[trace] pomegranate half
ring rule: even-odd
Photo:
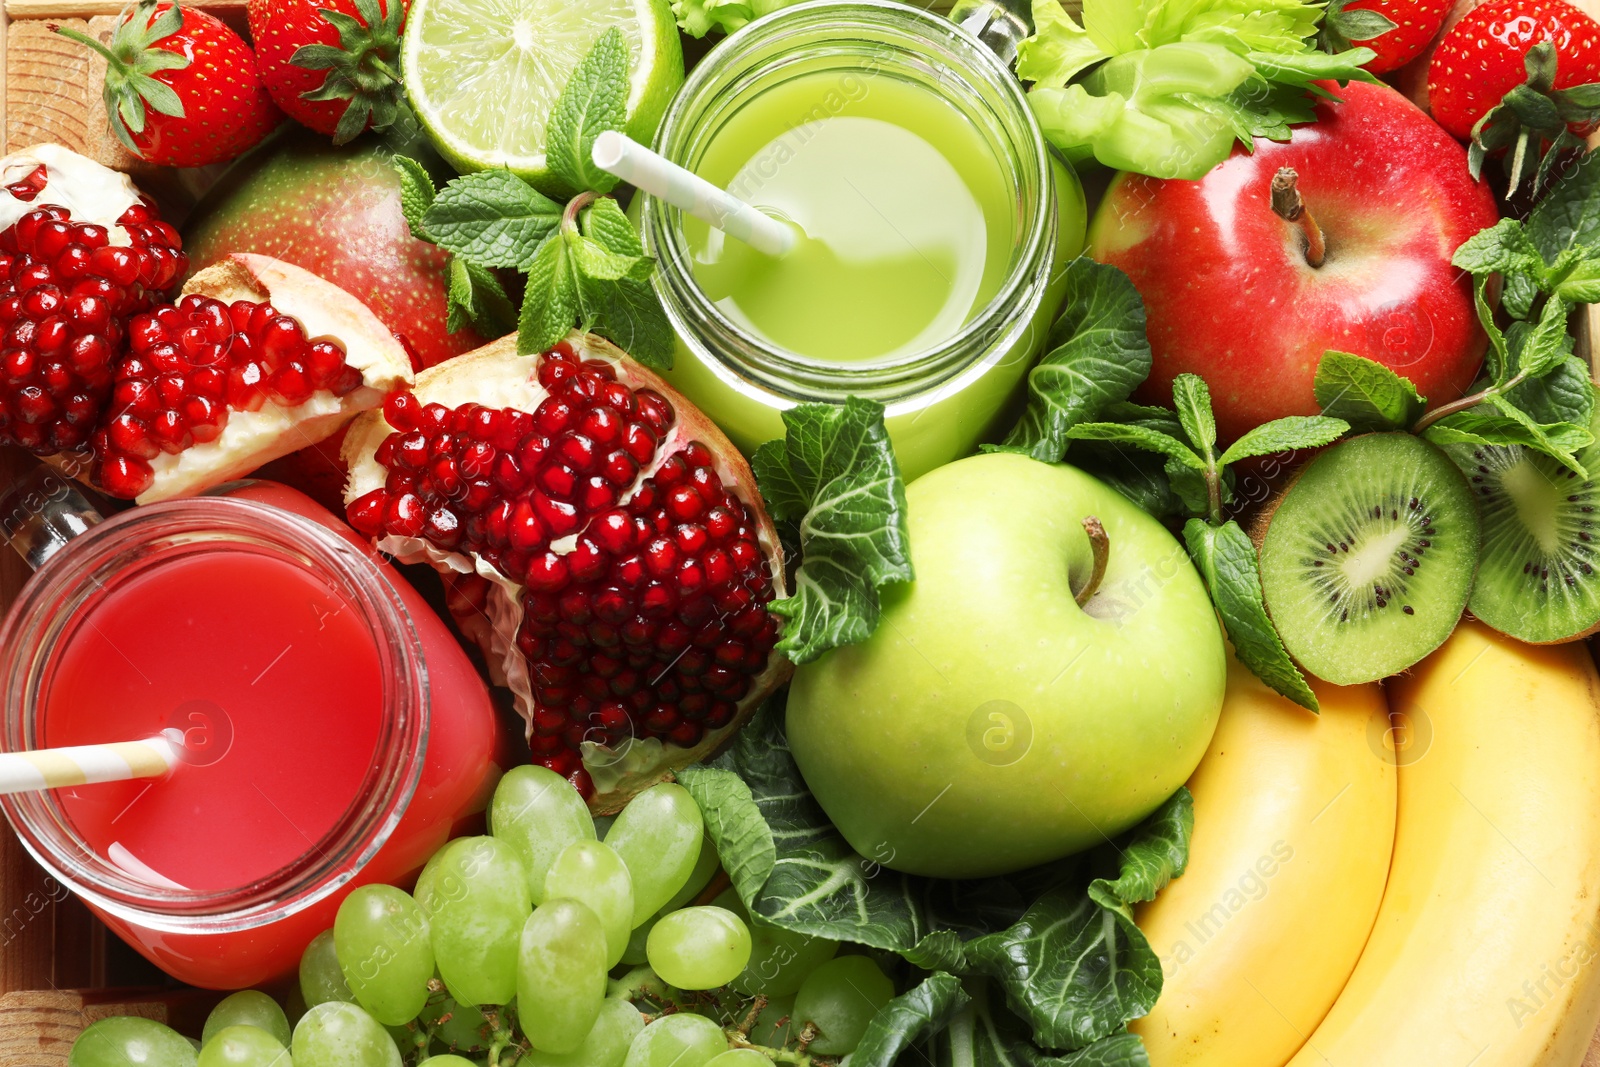
[[[226,257],[190,278],[179,301],[135,316],[129,324],[127,352],[119,362],[103,422],[93,435],[95,482],[109,493],[144,503],[192,494],[247,474],[270,461],[329,438],[362,411],[377,407],[388,393],[412,381],[409,355],[366,306],[348,293],[301,268],[271,257],[241,253]]]
[[[574,333],[547,353],[518,357],[512,336],[419,373],[413,392],[397,394],[353,424],[346,440],[348,518],[383,550],[408,562],[429,561],[449,577],[451,607],[516,698],[535,760],[570,778],[598,813],[615,812],[635,793],[714,750],[789,673],[789,661],[774,649],[780,626],[766,605],[785,595],[781,548],[747,463],[716,426],[663,380],[599,337]]]

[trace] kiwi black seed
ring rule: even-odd
[[[1453,446],[1445,449],[1467,477],[1480,509],[1483,543],[1478,572],[1468,605],[1471,613],[1496,630],[1529,643],[1555,643],[1583,636],[1600,628],[1600,479],[1600,443],[1578,452],[1577,459],[1589,474],[1587,478],[1546,456],[1517,447]]]
[[[1446,455],[1428,442],[1407,434],[1389,433],[1355,437],[1321,453],[1302,470],[1268,515],[1260,551],[1263,595],[1288,652],[1310,673],[1337,685],[1378,680],[1406,669],[1443,643],[1459,620],[1471,591],[1480,538],[1477,511],[1466,479]]]

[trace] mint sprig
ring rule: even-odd
[[[904,483],[885,425],[883,404],[850,396],[843,405],[801,404],[782,413],[786,437],[760,445],[751,460],[759,488],[775,520],[797,528],[801,557],[793,595],[770,606],[786,622],[778,647],[796,664],[808,662],[835,647],[865,640],[876,627],[880,611],[879,588],[887,583],[913,580]]]
[[[499,279],[487,265],[451,252],[448,263],[447,314],[446,329],[453,334],[469,326],[486,336],[495,337],[508,332],[515,317],[511,302]],[[400,196],[402,211],[412,235],[418,239],[441,245],[428,228],[427,217],[436,202],[438,195],[430,175],[418,161],[404,156],[396,156],[394,163],[400,182]]]
[[[421,165],[402,157],[396,164],[402,178],[402,204],[413,234],[452,253],[450,297],[451,321],[492,322],[496,336],[511,329],[510,303],[491,270],[517,270],[527,275],[520,312],[514,316],[520,355],[546,351],[574,328],[604,335],[641,363],[663,370],[671,366],[676,337],[650,282],[655,260],[645,255],[640,237],[616,201],[603,195],[616,187],[616,178],[594,167],[589,153],[600,132],[623,129],[629,86],[627,44],[615,26],[603,33],[573,73],[557,101],[547,132],[546,157],[557,186],[569,199],[558,200],[506,170],[489,170],[458,177],[436,192]]]
[[[1318,710],[1317,699],[1284,647],[1266,611],[1254,546],[1237,522],[1224,516],[1234,489],[1227,467],[1243,459],[1328,445],[1351,429],[1344,419],[1322,416],[1291,416],[1256,427],[1218,454],[1215,420],[1207,387],[1197,375],[1178,375],[1173,384],[1177,426],[1161,425],[1146,408],[1123,409],[1134,421],[1080,423],[1066,432],[1070,440],[1113,443],[1161,455],[1166,474],[1188,520],[1183,530],[1185,544],[1207,586],[1240,662],[1281,695],[1311,710]]]

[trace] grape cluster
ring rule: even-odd
[[[89,1026],[72,1049],[70,1067],[114,1067],[147,1062],[179,1067],[569,1067],[770,1067],[778,1060],[826,1063],[855,1049],[873,1015],[894,996],[893,984],[867,955],[837,955],[839,944],[751,920],[721,869],[694,799],[674,783],[641,792],[614,820],[595,821],[570,783],[546,768],[525,765],[502,778],[487,813],[492,835],[452,840],[426,863],[412,894],[383,884],[358,887],[341,905],[333,928],[314,939],[300,962],[296,1025],[273,999],[254,990],[233,994],[213,1010],[198,1044],[149,1019],[113,1018]]]

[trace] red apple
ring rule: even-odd
[[[1323,351],[1339,348],[1380,362],[1409,378],[1432,404],[1458,399],[1472,383],[1487,343],[1474,311],[1471,278],[1449,263],[1459,244],[1499,218],[1489,187],[1469,176],[1465,150],[1404,96],[1383,85],[1329,86],[1344,102],[1319,101],[1316,122],[1295,128],[1290,142],[1257,141],[1253,155],[1240,150],[1198,181],[1163,180],[1125,173],[1114,180],[1091,226],[1090,255],[1125,271],[1145,300],[1154,365],[1142,399],[1169,403],[1173,378],[1187,372],[1202,376],[1210,386],[1220,431],[1226,441],[1279,416],[1316,414],[1312,379]],[[1304,207],[1300,222],[1287,221],[1272,209],[1272,183],[1281,168],[1292,168]],[[1305,218],[1313,219],[1325,243],[1325,257],[1316,265]]]

